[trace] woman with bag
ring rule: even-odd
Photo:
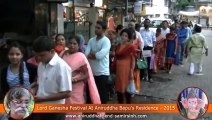
[[[140,41],[137,37],[136,39],[136,33],[134,29],[133,28],[129,28],[129,29],[131,32],[132,37],[131,35],[131,41],[134,46],[136,51],[135,56],[136,54],[135,58],[136,56],[135,62],[140,58],[141,48],[141,39]],[[140,71],[137,66],[136,66],[134,70],[134,80],[136,91],[136,93],[139,93],[140,91]]]
[[[122,42],[116,46],[115,52],[115,56],[117,60],[116,61],[116,75],[115,84],[115,88],[117,92],[118,103],[124,103],[124,96],[126,99],[126,103],[130,104],[131,102],[131,96],[130,92],[132,93],[132,91],[129,91],[127,93],[127,88],[130,83],[130,80],[133,80],[134,77],[133,74],[135,66],[135,49],[134,45],[130,42],[131,37],[131,33],[129,29],[125,29],[120,32]]]

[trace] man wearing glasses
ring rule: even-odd
[[[32,100],[32,97],[29,91],[23,88],[19,87],[15,88],[14,88],[10,90],[6,96],[4,104],[5,108],[7,108],[10,110],[8,111],[9,117],[10,117],[14,119],[23,119],[29,116],[32,111],[32,109],[30,112],[29,107],[29,105]]]

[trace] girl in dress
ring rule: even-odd
[[[35,65],[28,63],[24,61],[23,60],[24,53],[24,49],[19,43],[15,42],[10,45],[9,44],[8,55],[8,56],[10,63],[9,65],[2,69],[1,74],[1,92],[3,92],[3,96],[6,94],[9,89],[17,86],[21,86],[28,89],[32,89],[31,88],[32,83],[36,81],[37,75],[37,68]]]
[[[169,32],[166,36],[166,46],[165,44],[166,48],[166,61],[165,63],[167,72],[170,74],[171,72],[172,65],[174,62],[176,56],[178,41],[177,34],[175,33],[175,29],[172,27],[170,27],[170,34]]]

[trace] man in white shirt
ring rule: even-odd
[[[109,54],[111,45],[110,41],[104,34],[105,31],[107,26],[106,23],[106,22],[101,21],[97,21],[96,24],[95,28],[95,32],[96,36],[90,39],[86,48],[85,54],[87,57],[91,66],[94,76],[95,80],[100,96],[101,102],[102,104],[106,104],[108,99],[108,88],[107,84],[109,77],[110,73],[109,68]]]
[[[154,51],[155,41],[156,43],[156,36],[154,31],[153,33],[153,31],[149,29],[150,21],[148,18],[144,20],[144,28],[140,30],[140,33],[143,39],[144,43],[144,47],[143,51],[145,52],[146,51],[150,51],[148,50]],[[151,84],[153,82],[152,75],[153,71],[154,70],[150,69],[151,55],[151,53],[148,57],[147,55],[148,69],[148,79],[146,78]]]
[[[165,38],[166,36],[167,35],[165,34],[170,33],[170,29],[168,27],[168,21],[164,20],[162,23],[161,35],[162,34]]]
[[[55,48],[55,44],[54,42],[49,39],[51,38],[44,36],[40,36],[42,37],[39,37],[34,41],[33,48],[35,55],[38,59],[40,63],[38,67],[38,89],[35,97],[35,101],[37,102],[46,103],[61,104],[65,104],[65,99],[69,97],[72,89],[72,84],[71,79],[72,73],[71,69],[67,63],[60,58],[57,54],[54,49]],[[42,120],[46,119],[57,120],[64,120],[65,118],[65,113],[50,113],[48,114],[41,114],[40,117]]]

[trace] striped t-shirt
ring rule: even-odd
[[[17,86],[21,86],[25,88],[28,88],[29,90],[30,86],[29,77],[29,73],[26,67],[26,63],[24,61],[23,65],[23,69],[24,67],[23,72],[23,76],[24,82],[22,86],[19,79],[19,73],[13,73],[11,69],[11,65],[8,66],[7,73],[7,82],[10,88]]]

